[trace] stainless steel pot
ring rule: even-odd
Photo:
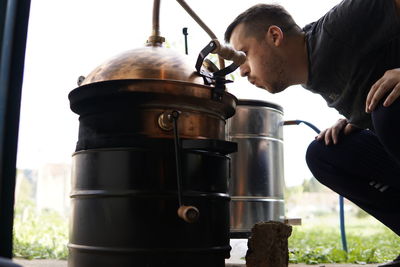
[[[253,225],[258,222],[271,220],[276,221],[283,221],[285,212],[284,207],[284,180],[283,157],[283,109],[278,105],[268,102],[253,100],[239,100],[238,103],[235,116],[228,120],[227,129],[229,140],[238,143],[238,152],[232,155],[232,177],[230,183],[229,190],[231,197],[231,214],[230,221],[231,237],[236,238],[243,238],[248,236]]]

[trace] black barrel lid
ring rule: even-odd
[[[252,106],[267,107],[279,110],[279,111],[283,112],[283,107],[277,104],[266,101],[249,99],[239,99],[237,103],[237,106],[245,105],[248,106]]]

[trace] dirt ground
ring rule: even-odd
[[[67,261],[51,260],[30,260],[18,259],[14,259],[14,263],[15,262],[25,267],[67,267]],[[375,267],[379,264],[356,265],[352,264],[320,264],[314,265],[294,264],[290,264],[289,267]],[[245,265],[243,264],[227,264],[226,267],[245,267]]]

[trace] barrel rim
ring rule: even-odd
[[[279,110],[279,111],[283,112],[283,107],[277,104],[270,102],[261,100],[249,99],[238,99],[237,103],[237,107],[240,106],[254,106],[267,107]]]

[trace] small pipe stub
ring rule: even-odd
[[[189,223],[193,223],[198,221],[200,214],[199,210],[196,207],[192,206],[185,206],[183,205],[179,207],[177,211],[179,217],[183,219],[185,221]]]
[[[172,110],[167,110],[165,111],[159,115],[157,122],[158,122],[158,126],[163,130],[168,131],[172,131],[174,126],[173,125],[175,119],[176,121],[179,117],[181,113],[180,111]]]

